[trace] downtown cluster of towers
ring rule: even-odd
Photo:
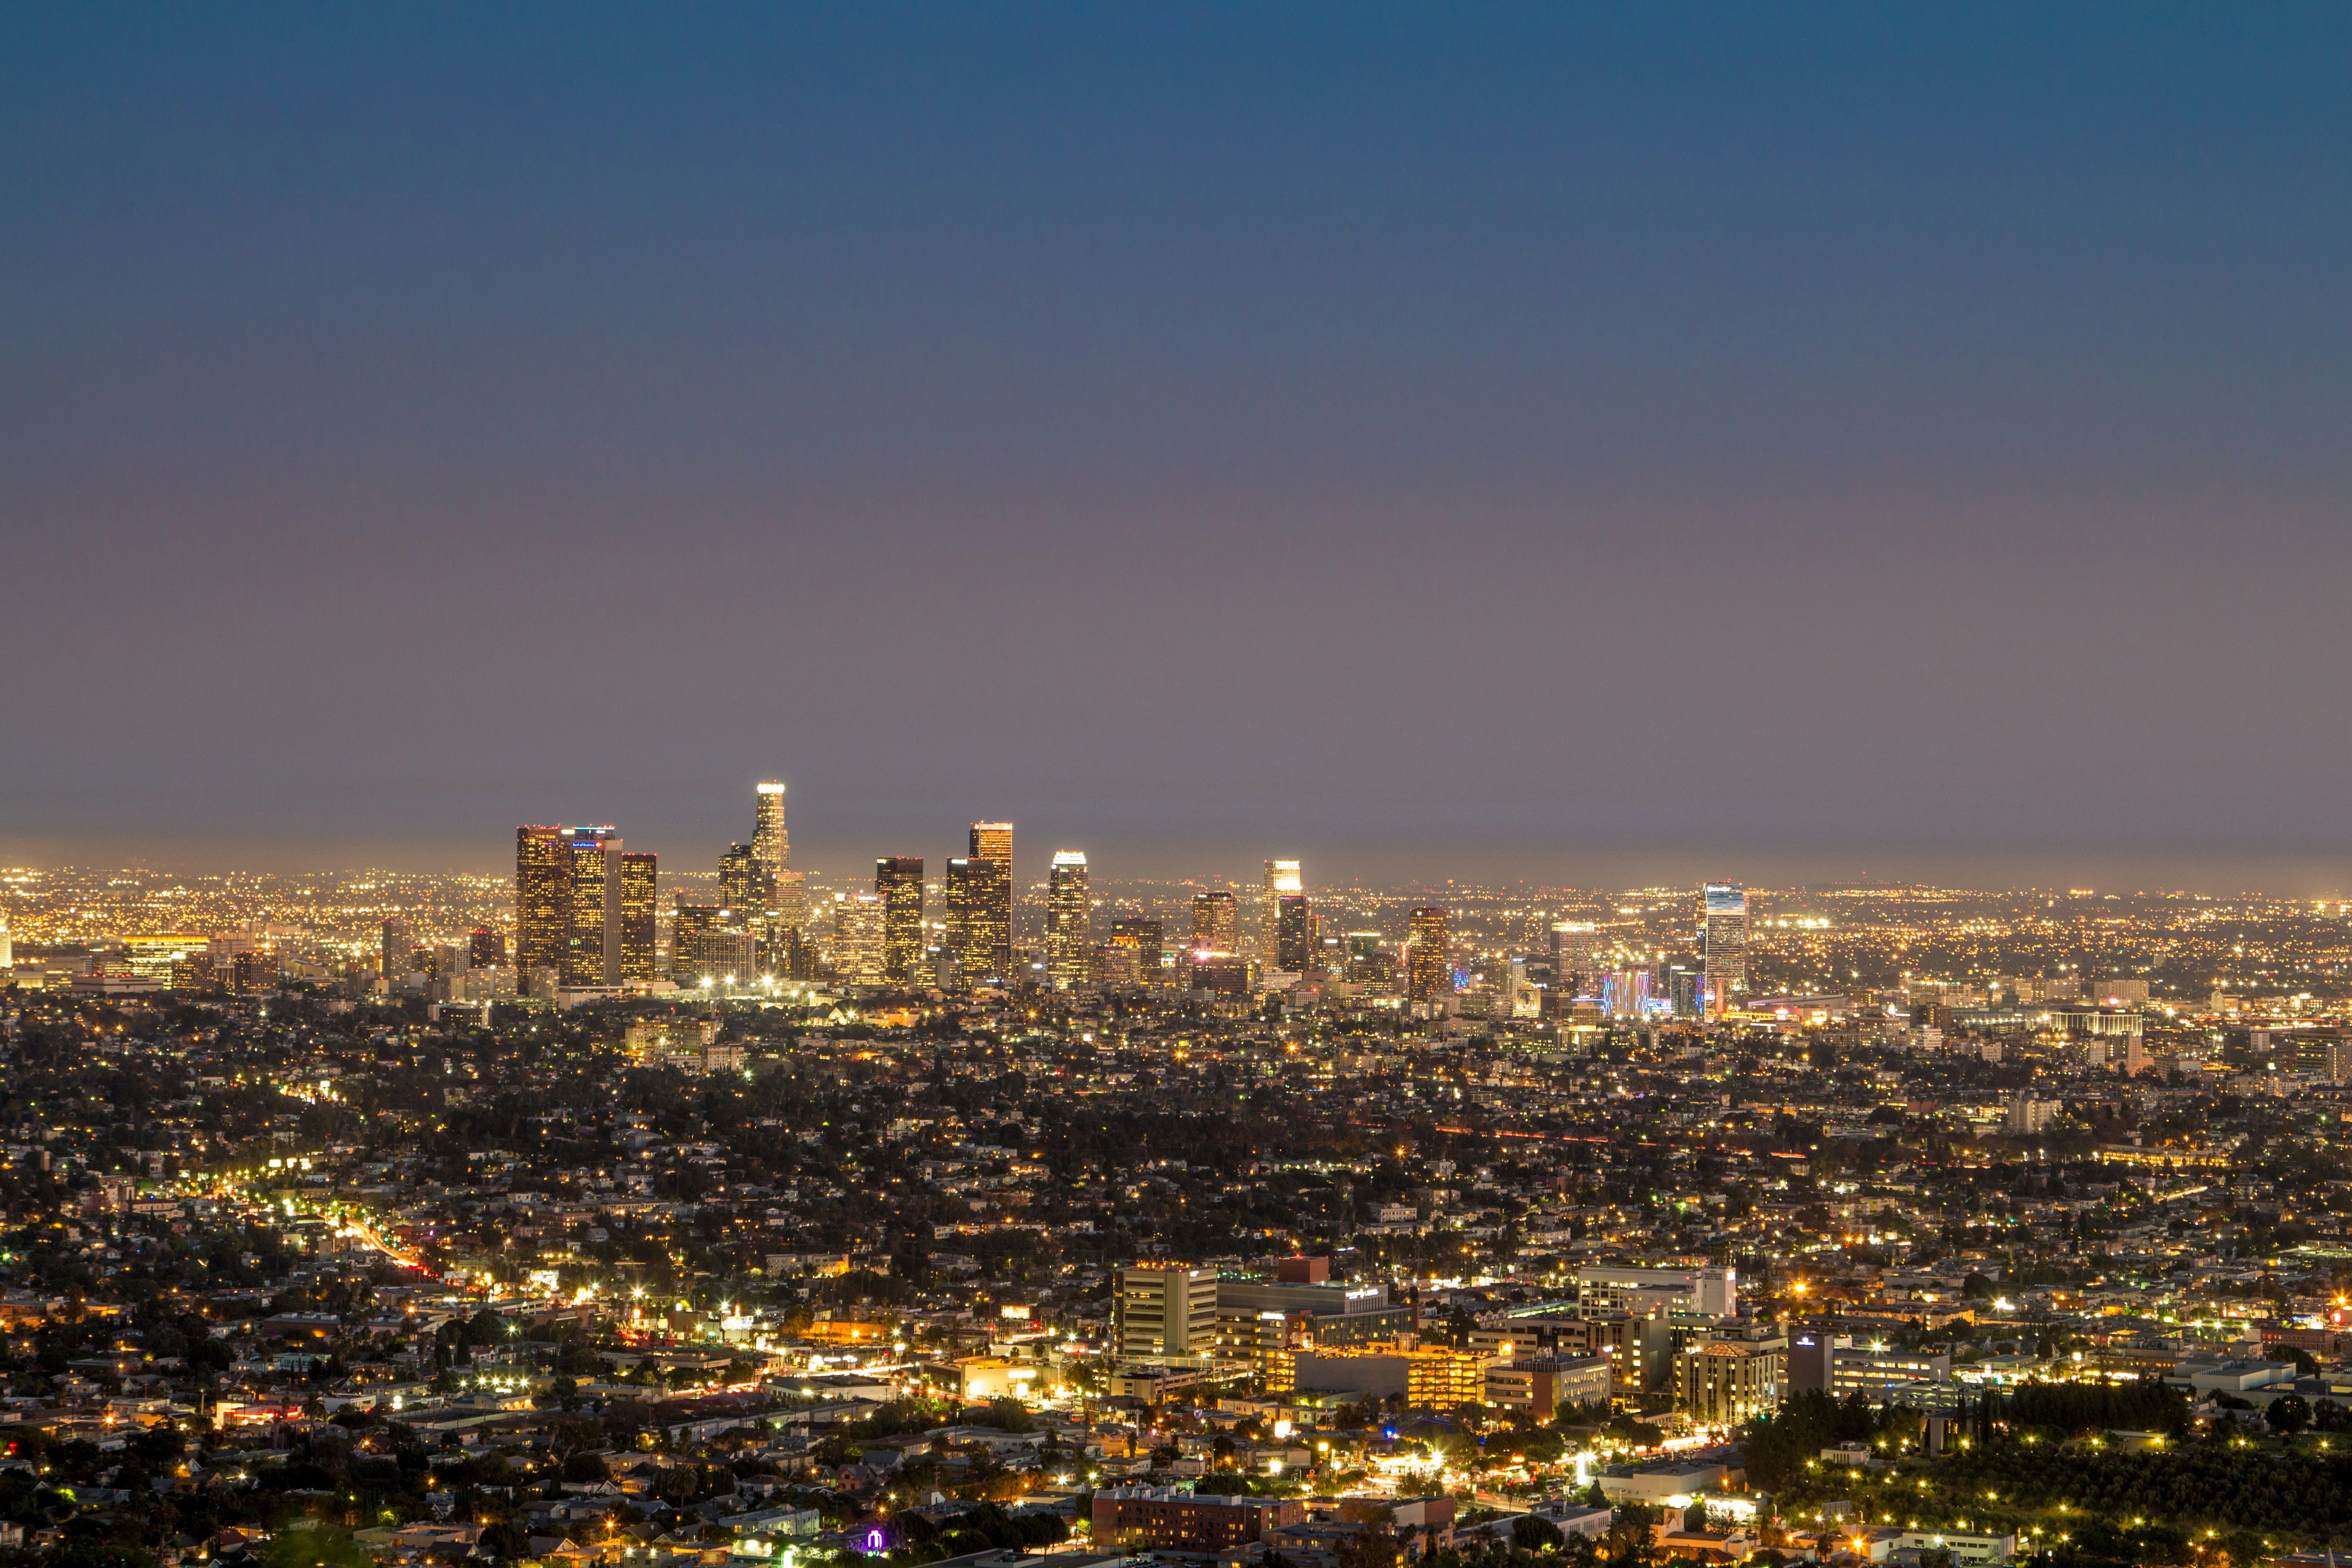
[[[1233,891],[1205,891],[1192,898],[1189,929],[1173,946],[1160,918],[1119,917],[1097,943],[1087,854],[1057,850],[1048,869],[1042,956],[1025,956],[1014,945],[1013,823],[971,823],[966,853],[945,862],[943,922],[926,923],[926,861],[904,855],[877,858],[872,889],[840,893],[813,908],[803,873],[792,870],[782,782],[757,784],[754,833],[719,857],[717,903],[676,899],[664,953],[654,853],[628,851],[615,828],[526,825],[517,829],[515,971],[524,995],[674,985],[732,989],[782,980],[962,988],[1039,984],[1055,990],[1176,988],[1230,996],[1327,975],[1400,991],[1412,1001],[1436,1002],[1460,989],[1449,911],[1430,905],[1412,910],[1401,964],[1387,952],[1378,931],[1325,939],[1297,860],[1266,860],[1257,897],[1255,942],[1244,951],[1242,901]],[[1601,968],[1592,925],[1565,921],[1551,927],[1551,950],[1531,965],[1507,958],[1493,978],[1510,1011],[1564,1003],[1591,981],[1612,1014],[1719,1006],[1746,989],[1746,898],[1738,884],[1709,883],[1704,892],[1703,972],[1652,988],[1649,972]]]

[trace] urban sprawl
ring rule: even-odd
[[[2351,930],[2342,904],[2142,889],[1360,887],[1276,858],[1248,881],[1118,882],[1073,849],[1017,878],[1012,823],[975,822],[943,865],[895,854],[847,886],[793,868],[782,784],[759,785],[742,841],[681,876],[605,826],[517,829],[512,875],[210,876],[71,867],[0,872],[0,1554],[108,1568],[218,1561],[274,1568],[413,1563],[1089,1568],[1146,1560],[1217,1568],[1497,1568],[1530,1563],[2320,1565],[2352,1546]]]

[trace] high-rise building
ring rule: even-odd
[[[650,852],[635,852],[618,854],[618,894],[614,967],[608,984],[641,985],[659,977],[656,928],[657,856]]]
[[[601,988],[617,985],[621,907],[619,883],[623,841],[616,829],[607,826],[567,829],[563,845],[567,883],[567,942],[561,983],[567,988]]]
[[[536,977],[548,971],[560,976],[567,961],[570,935],[570,864],[564,829],[550,825],[525,825],[517,829],[516,932],[516,967],[521,989],[527,995],[536,995]]]
[[[1117,1352],[1121,1360],[1212,1354],[1216,1345],[1218,1282],[1216,1269],[1170,1265],[1131,1265],[1117,1270]]]
[[[469,967],[473,968],[503,968],[506,963],[506,945],[499,931],[486,927],[476,927],[469,933],[468,946]]]
[[[1232,893],[1220,891],[1195,894],[1192,907],[1191,947],[1231,955],[1239,954],[1237,901]]]
[[[1087,861],[1083,852],[1063,850],[1054,854],[1049,873],[1047,915],[1047,974],[1049,985],[1055,990],[1068,990],[1087,984],[1091,945],[1091,907]]]
[[[1349,932],[1345,938],[1347,978],[1352,982],[1364,983],[1388,978],[1392,967],[1382,949],[1382,939],[1377,931]]]
[[[718,871],[722,904],[747,921],[765,920],[773,897],[772,871],[752,844],[732,843],[719,859]]]
[[[1010,879],[1006,863],[991,858],[975,856],[952,858],[947,863],[944,890],[947,911],[947,949],[962,981],[968,984],[1002,983],[1009,978],[1012,967],[1010,936]]]
[[[885,957],[887,913],[885,901],[879,894],[858,892],[835,894],[831,956],[836,977],[845,984],[879,985],[886,978]]]
[[[1589,923],[1559,922],[1551,925],[1550,986],[1553,991],[1568,995],[1579,995],[1585,977],[1597,970],[1593,948],[1597,929]]]
[[[1291,967],[1281,961],[1279,953],[1280,938],[1278,928],[1280,900],[1287,896],[1303,895],[1303,877],[1300,861],[1267,859],[1264,862],[1264,877],[1256,915],[1259,925],[1257,958],[1263,968],[1280,969]]]
[[[756,818],[752,849],[761,864],[764,866],[772,877],[779,877],[789,869],[789,840],[785,819],[785,785],[780,781],[768,781],[756,784]]]
[[[801,931],[809,921],[804,873],[790,869],[789,838],[785,820],[785,785],[778,780],[756,785],[757,813],[751,852],[766,877],[762,885],[769,943],[782,946],[785,933]]]
[[[1281,894],[1275,902],[1275,967],[1283,972],[1305,974],[1320,967],[1320,945],[1316,923],[1307,896],[1301,892]]]
[[[1114,946],[1132,952],[1137,984],[1148,988],[1163,984],[1164,926],[1159,919],[1127,917],[1114,922],[1111,939]]]
[[[903,980],[919,970],[923,950],[923,905],[924,862],[921,857],[894,856],[877,859],[874,891],[885,905],[884,976],[890,980]]]
[[[1453,995],[1454,989],[1450,951],[1450,921],[1447,910],[1434,906],[1413,909],[1409,918],[1407,965],[1407,996],[1413,1000],[1432,1000]]]
[[[968,892],[971,900],[966,932],[967,946],[957,950],[957,959],[967,980],[1007,980],[1013,976],[1013,826],[1012,822],[972,822],[969,831],[968,859],[972,864]],[[982,871],[982,864],[994,870]]]
[[[407,922],[396,915],[383,920],[381,929],[381,974],[389,982],[395,982],[410,969],[414,956],[414,943]]]
[[[676,904],[671,927],[671,957],[669,977],[676,985],[689,986],[698,983],[701,973],[698,966],[698,936],[716,924],[722,913],[720,905],[687,902],[681,894]]]
[[[1706,1009],[1710,1016],[1733,1006],[1747,991],[1748,912],[1744,886],[1736,883],[1706,883],[1703,892],[1702,955],[1706,994]]]

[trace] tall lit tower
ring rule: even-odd
[[[516,915],[515,963],[522,994],[535,995],[541,971],[550,971],[560,977],[566,962],[570,932],[570,877],[564,830],[553,825],[527,825],[517,828]]]
[[[1259,958],[1262,967],[1268,969],[1284,969],[1279,955],[1280,937],[1277,930],[1281,900],[1286,897],[1303,894],[1303,879],[1300,861],[1267,859],[1264,862],[1264,879],[1259,903]]]
[[[1047,972],[1049,984],[1055,990],[1068,990],[1087,983],[1091,946],[1091,913],[1087,861],[1083,852],[1063,850],[1054,854],[1049,873],[1047,915]]]
[[[1449,912],[1438,906],[1414,909],[1410,915],[1407,960],[1407,996],[1413,1000],[1433,1000],[1454,993],[1450,955]]]
[[[967,977],[1009,979],[1013,974],[1013,824],[1007,821],[971,823],[967,863],[967,892],[971,900],[964,946],[955,949],[959,966]]]
[[[1702,947],[1706,1013],[1711,1016],[1730,1007],[1748,988],[1747,961],[1748,931],[1747,903],[1743,883],[1706,883],[1703,889]]]
[[[874,891],[884,905],[883,970],[888,980],[903,980],[919,967],[924,947],[923,921],[924,862],[921,857],[893,856],[877,859]]]
[[[1231,956],[1238,954],[1237,901],[1231,892],[1217,891],[1196,894],[1192,900],[1190,946],[1196,950],[1213,951]]]
[[[779,875],[789,868],[789,838],[786,826],[785,785],[780,781],[768,781],[756,784],[757,814],[751,850],[772,875]]]

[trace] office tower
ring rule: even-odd
[[[1566,995],[1580,994],[1584,979],[1597,969],[1593,951],[1596,927],[1585,923],[1561,922],[1551,925],[1551,989]]]
[[[1748,915],[1744,886],[1738,883],[1706,883],[1703,892],[1702,956],[1706,995],[1706,1009],[1709,1016],[1732,1007],[1747,989]]]
[[[1163,984],[1164,926],[1160,920],[1136,917],[1121,918],[1114,923],[1111,940],[1114,946],[1132,952],[1137,984],[1148,988]]]
[[[708,904],[688,904],[680,894],[676,904],[671,925],[671,959],[669,976],[674,983],[681,986],[696,984],[701,975],[696,964],[697,940],[700,933],[717,922],[721,913],[720,906]]]
[[[1305,975],[1319,967],[1319,943],[1316,925],[1307,896],[1300,893],[1281,894],[1275,902],[1275,967],[1282,971]]]
[[[890,980],[903,980],[919,970],[924,946],[922,925],[924,864],[922,857],[896,856],[877,858],[874,891],[885,905],[884,974]]]
[[[832,959],[837,979],[848,984],[878,985],[886,978],[885,956],[887,911],[885,900],[877,894],[858,892],[836,894],[834,907]]]
[[[1087,862],[1084,852],[1066,850],[1055,852],[1049,872],[1046,942],[1048,983],[1054,990],[1069,990],[1087,983],[1091,940],[1091,915]]]
[[[1367,982],[1384,977],[1389,969],[1380,934],[1374,930],[1347,933],[1345,939],[1347,978],[1353,982]]]
[[[522,993],[534,996],[542,971],[562,975],[569,946],[570,922],[569,860],[563,828],[548,825],[527,825],[517,829],[516,930],[516,967]]]
[[[1296,860],[1265,860],[1264,875],[1257,913],[1258,925],[1258,958],[1263,968],[1282,969],[1291,967],[1280,960],[1278,935],[1279,903],[1283,897],[1304,894],[1301,862]]]
[[[1191,946],[1195,949],[1234,955],[1239,953],[1237,925],[1237,900],[1230,892],[1211,892],[1194,895],[1192,909]]]
[[[383,921],[381,929],[381,973],[387,981],[395,982],[411,968],[414,953],[414,946],[407,923],[395,915]]]
[[[958,955],[967,978],[1009,979],[1013,972],[1013,824],[1010,822],[975,822],[970,827],[968,860],[994,867],[992,873],[976,878],[971,890],[977,899],[971,913],[971,946]]]
[[[468,941],[468,959],[470,968],[492,968],[504,967],[506,963],[506,947],[503,939],[496,930],[486,927],[477,927],[470,932]]]
[[[567,829],[563,844],[567,886],[567,943],[561,981],[565,988],[600,988],[617,985],[621,917],[620,869],[623,841],[616,829],[607,826]]]
[[[1407,965],[1407,995],[1411,999],[1426,1001],[1451,996],[1454,990],[1450,954],[1449,915],[1445,908],[1423,907],[1413,910],[1409,918]]]
[[[641,985],[658,977],[656,926],[657,856],[651,852],[641,852],[618,854],[618,894],[614,965],[608,985]]]
[[[1171,1264],[1127,1266],[1117,1270],[1117,1344],[1120,1360],[1207,1355],[1213,1352],[1217,1323],[1217,1270]]]
[[[789,840],[785,821],[785,785],[778,780],[756,784],[756,827],[751,849],[771,877],[779,878],[789,869]]]
[[[13,969],[13,949],[11,934],[5,912],[0,912],[0,972]]]
[[[718,870],[722,904],[747,921],[763,920],[769,913],[773,892],[771,871],[753,845],[733,842],[719,859]]]
[[[1002,983],[1010,978],[1012,967],[1010,932],[1010,876],[1006,862],[977,856],[950,858],[946,868],[947,946],[962,982],[970,984]]]

